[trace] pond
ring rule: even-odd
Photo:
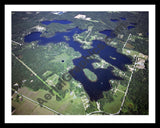
[[[113,30],[107,30],[109,29],[98,32],[106,35],[107,35],[107,37],[111,38],[115,38],[116,36],[116,35]]]
[[[109,19],[113,22],[118,22],[120,20],[116,19]]]

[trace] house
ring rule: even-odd
[[[145,60],[140,58],[139,57],[136,64],[136,68],[140,69],[144,69],[145,67],[144,62],[145,64]]]

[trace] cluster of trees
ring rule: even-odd
[[[43,89],[47,90],[48,88],[38,79],[27,69],[19,62],[16,60],[14,56],[12,56],[12,87],[16,89],[18,89],[13,85],[16,83],[17,83],[19,88],[23,86],[26,86],[34,90],[35,91],[40,90],[38,89]]]
[[[103,92],[103,96],[105,96],[103,98],[99,99],[100,105],[101,110],[104,111],[104,110],[103,106],[107,103],[110,103],[114,100],[113,95],[113,91],[106,91],[108,92]]]
[[[144,40],[140,39],[137,39],[136,37],[135,42],[131,42],[131,46],[132,44],[134,46],[134,50],[138,51],[139,52],[145,54],[143,55],[148,55],[149,48],[148,47],[148,40],[142,39]]]
[[[86,110],[86,113],[90,113],[94,111],[97,111],[97,106],[95,101],[93,102],[89,102],[89,106],[90,105]]]
[[[146,69],[140,70],[136,72],[133,73],[132,80],[130,84],[129,91],[128,89],[128,94],[126,98],[126,100],[124,104],[124,106],[122,110],[121,114],[136,114],[140,115],[140,114],[144,115],[148,114],[148,107],[149,103],[148,99],[149,101],[148,94],[149,96],[148,92],[149,94],[148,87],[149,87],[148,82],[149,84],[148,79],[148,61],[145,63]]]

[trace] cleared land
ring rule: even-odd
[[[104,110],[105,111],[112,114],[112,113],[116,113],[120,108],[123,96],[124,96],[124,94],[118,91],[113,95],[113,101],[105,104],[103,108]]]
[[[57,115],[57,114],[53,112],[48,110],[48,109],[41,107],[39,107],[41,106],[31,101],[24,98],[23,97],[23,101],[18,101],[20,102],[15,101],[16,95],[18,94],[14,94],[13,96],[12,105],[13,106],[17,109],[16,110],[14,114],[12,115]],[[30,93],[30,91],[27,92]]]
[[[34,92],[36,91],[32,91],[26,87],[22,87],[18,92],[23,95],[24,95],[29,98],[37,102],[37,98],[40,98],[46,101],[42,104],[45,105],[50,108],[54,110],[63,114],[74,115],[81,115],[85,114],[85,113],[82,102],[81,103],[81,98],[74,96],[76,95],[72,95],[69,93],[67,93],[65,97],[61,101],[57,101],[56,96],[52,96],[50,100],[46,100],[44,96],[47,94],[49,94],[47,91],[41,90]],[[14,94],[13,97],[12,105],[16,108],[18,108],[16,113],[15,114],[21,115],[34,114],[32,115],[36,114],[36,111],[40,111],[40,108],[43,108],[41,113],[43,114],[44,112],[42,111],[46,109],[44,107],[40,107],[40,105],[32,102],[24,98],[23,97],[23,101],[18,101],[20,102],[15,101],[16,95],[18,94]],[[37,108],[35,112],[34,113],[35,108]]]

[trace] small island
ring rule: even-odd
[[[93,73],[93,72],[86,68],[83,69],[83,70],[86,76],[90,81],[95,82],[97,81],[97,77],[96,74]]]

